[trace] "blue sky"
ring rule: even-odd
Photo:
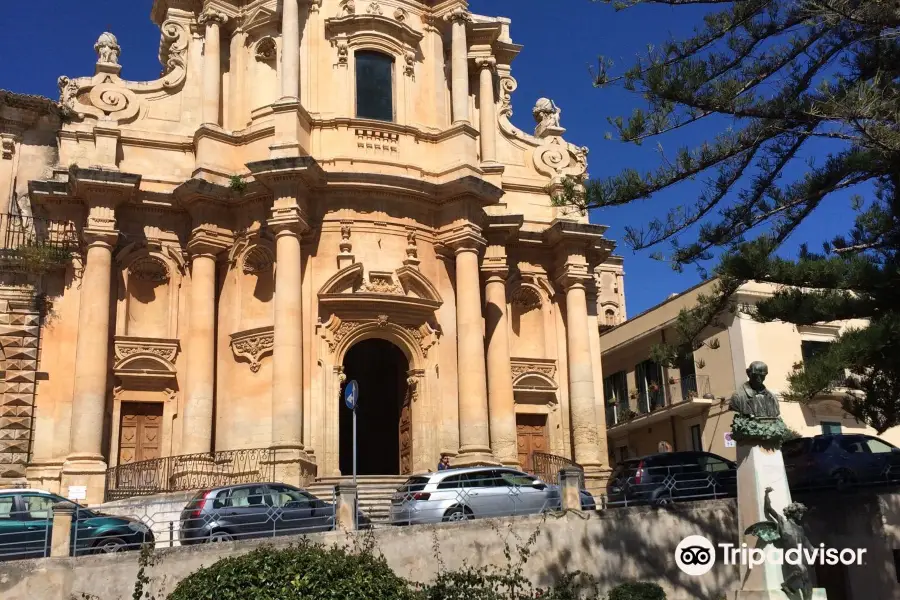
[[[609,5],[588,0],[555,0],[551,3],[534,0],[469,0],[474,13],[512,18],[511,35],[524,49],[512,66],[519,86],[513,97],[514,123],[525,130],[533,129],[531,108],[538,97],[551,97],[562,110],[562,122],[570,142],[590,148],[589,171],[593,177],[605,177],[626,168],[651,169],[660,163],[655,142],[639,147],[603,138],[610,128],[606,118],[629,114],[639,99],[621,90],[593,88],[588,68],[602,55],[612,57],[619,67],[629,66],[638,53],[670,36],[689,34],[703,12],[693,7],[641,6],[617,13]],[[123,77],[132,80],[156,79],[161,69],[157,57],[159,31],[149,20],[151,0],[82,0],[65,3],[54,0],[4,3],[4,21],[18,26],[6,28],[0,39],[0,88],[57,98],[56,80],[59,75],[80,76],[90,74],[96,58],[92,46],[101,32],[108,29],[117,35],[122,49]],[[692,270],[676,274],[667,263],[651,259],[649,250],[636,254],[620,243],[618,252],[625,256],[627,305],[632,316],[697,283],[700,277]],[[626,225],[641,225],[680,201],[693,202],[697,192],[696,184],[687,184],[650,200],[633,205],[593,212],[591,221],[609,226],[608,238],[622,240]],[[846,230],[852,217],[847,196],[831,201],[827,209],[814,214],[783,250],[792,255],[802,241],[817,249],[822,241]],[[672,150],[685,143],[694,143],[717,132],[709,125],[661,140],[665,149]],[[791,174],[803,173],[801,167]]]

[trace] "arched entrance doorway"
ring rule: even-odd
[[[409,367],[407,358],[399,348],[390,342],[382,339],[368,339],[353,345],[346,353],[343,364],[346,381],[356,380],[359,385],[359,398],[357,410],[357,474],[362,475],[387,475],[408,474],[411,462],[411,408],[407,394],[406,378]],[[353,462],[352,413],[342,402],[340,409],[340,436],[339,465],[342,475],[351,475]]]

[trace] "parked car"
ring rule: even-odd
[[[610,506],[640,504],[665,505],[673,502],[736,496],[737,468],[734,462],[712,453],[695,451],[680,451],[654,454],[639,458],[625,460],[617,465],[611,475],[607,488],[607,501]]]
[[[145,543],[154,544],[154,537],[148,527],[136,519],[106,515],[84,507],[50,492],[36,489],[0,489],[0,560],[10,560],[45,557],[49,555],[53,517],[53,504],[66,503],[74,506],[70,554],[75,556],[93,553],[107,553],[139,549]]]
[[[842,491],[854,485],[900,482],[900,449],[885,441],[873,436],[862,434],[832,434],[794,439],[783,444],[782,451],[789,484],[792,489],[804,489],[834,487]]]
[[[252,538],[313,533],[333,530],[335,523],[335,506],[320,499],[301,489],[283,483],[259,483],[218,487],[199,491],[188,503],[181,513],[179,538],[182,544],[191,544]],[[372,526],[370,520],[360,512],[358,516],[360,529]]]
[[[561,504],[559,486],[548,484],[533,476],[510,468],[473,467],[452,469],[410,477],[391,498],[391,523],[397,525],[436,523],[478,518],[540,513],[559,509]],[[596,504],[593,498],[586,490],[581,490],[582,509],[595,510]]]

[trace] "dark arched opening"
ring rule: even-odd
[[[369,339],[356,344],[349,349],[343,363],[346,381],[356,380],[359,386],[359,397],[357,409],[357,474],[362,475],[389,475],[406,474],[409,470],[411,447],[410,429],[411,423],[411,407],[408,400],[406,380],[409,367],[407,358],[401,350],[389,341],[378,339]],[[353,455],[352,412],[343,403],[342,395],[340,409],[340,470],[343,475],[352,475]]]

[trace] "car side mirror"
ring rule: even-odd
[[[534,480],[532,483],[532,487],[539,490],[543,490],[547,487],[545,483],[539,480]]]

